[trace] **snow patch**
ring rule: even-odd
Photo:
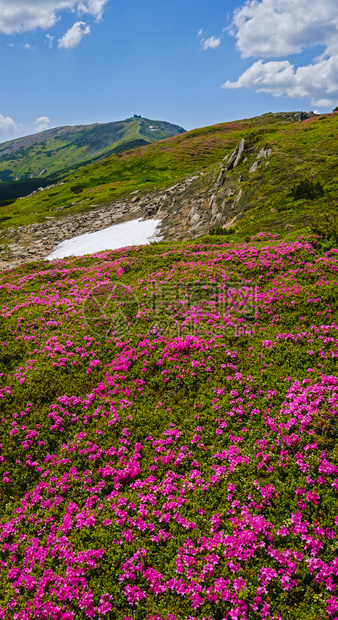
[[[158,228],[161,221],[152,219],[144,221],[137,219],[120,224],[92,233],[87,233],[65,241],[59,244],[52,253],[45,258],[48,260],[60,259],[70,256],[82,256],[86,254],[93,254],[101,251],[117,249],[129,246],[148,244],[152,241],[160,240],[162,238],[158,233]]]

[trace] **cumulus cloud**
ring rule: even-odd
[[[1,113],[0,116],[0,136],[9,136],[16,132],[18,130],[18,126],[17,125],[13,119],[9,117],[4,117]]]
[[[103,9],[108,0],[86,0],[86,1],[78,3],[78,9],[80,13],[87,13],[94,16],[98,20],[102,18]]]
[[[275,58],[301,52],[305,48],[314,46],[319,44],[326,45],[334,41],[337,35],[338,21],[338,5],[336,0],[296,0],[253,0],[246,3],[234,13],[232,32],[236,39],[238,49],[243,57],[250,57]]]
[[[285,95],[296,98],[309,98],[312,102],[320,107],[329,107],[338,100],[338,55],[297,69],[288,61],[272,61],[264,63],[261,59],[255,63],[234,82],[227,81],[222,87],[227,88],[240,88],[244,87],[261,92],[266,92],[276,96]]]
[[[38,28],[47,29],[53,26],[58,19],[61,12],[66,10],[70,10],[79,14],[88,14],[98,20],[102,18],[103,9],[109,0],[0,0],[0,32],[7,34],[17,33],[25,31],[34,30]]]
[[[50,120],[47,116],[43,116],[36,119],[35,124],[35,128],[37,132],[41,132],[47,130],[50,126],[51,121]]]
[[[221,43],[221,39],[214,36],[212,36],[207,39],[201,41],[204,50],[210,49],[214,49],[218,48]]]
[[[253,64],[234,82],[226,81],[223,88],[238,88],[245,87],[277,96],[286,95],[291,97],[310,98],[315,105],[327,107],[338,100],[338,3],[334,0],[281,0],[250,0],[234,13],[231,32],[236,39],[236,46],[244,58],[252,57],[260,59]],[[317,46],[323,46],[324,52],[321,56],[313,58],[312,63],[297,68],[286,59],[289,55],[298,53]],[[263,59],[274,59],[264,63]]]
[[[54,37],[49,34],[46,34],[46,42],[48,45],[51,50],[53,47]]]
[[[58,42],[58,48],[71,49],[77,46],[80,42],[84,36],[90,34],[91,30],[90,26],[86,25],[85,22],[79,21],[74,23],[74,24]]]

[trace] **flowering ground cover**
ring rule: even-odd
[[[337,427],[338,395],[337,250],[324,251],[310,236],[289,242],[264,233],[248,244],[212,243],[157,244],[140,248],[127,248],[90,256],[28,265],[0,275],[1,306],[0,525],[0,618],[17,620],[107,618],[115,620],[338,619],[338,505],[338,470]]]

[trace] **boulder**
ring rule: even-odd
[[[217,189],[221,188],[224,184],[226,176],[225,178],[225,176],[226,168],[222,167],[220,172],[219,175],[216,186]]]
[[[209,200],[209,209],[211,209],[213,216],[215,212],[216,214],[217,209],[217,205],[215,196],[213,193]]]
[[[250,173],[252,173],[256,171],[261,162],[261,160],[256,160],[258,161],[255,161],[252,165],[249,170]]]
[[[236,147],[232,154],[230,156],[227,163],[226,170],[228,171],[232,169],[236,160],[238,152],[238,147]]]
[[[272,149],[270,148],[262,148],[259,152],[256,157],[256,160],[252,165],[249,170],[250,174],[256,171],[258,166],[259,166],[263,159],[266,159],[270,157],[272,153]]]
[[[245,141],[243,138],[240,143],[235,149],[231,155],[227,163],[226,170],[230,170],[236,167],[239,163],[245,149]]]
[[[233,166],[235,168],[239,163],[245,148],[245,142],[244,138],[243,138],[240,143],[238,148],[238,152]]]
[[[242,190],[241,188],[239,191],[239,192],[234,201],[234,205],[238,203],[242,196],[243,191]]]

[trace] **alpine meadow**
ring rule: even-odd
[[[1,194],[0,210],[0,344],[0,619],[18,620],[338,620],[338,373],[338,212],[338,113],[271,113],[185,132],[178,125],[158,124],[159,129],[172,132],[168,138],[161,133],[139,145],[134,125],[150,128],[147,119],[129,119],[133,130],[124,141],[94,155],[95,137],[91,128],[90,143],[64,147],[53,161],[56,139],[51,144],[46,184],[23,197]],[[136,219],[161,221],[158,238],[142,246],[122,246],[78,257],[44,260],[57,244],[72,237]],[[45,151],[40,144],[19,160],[7,151],[15,175],[20,165],[24,181],[45,168]],[[0,175],[5,165],[0,144]]]

